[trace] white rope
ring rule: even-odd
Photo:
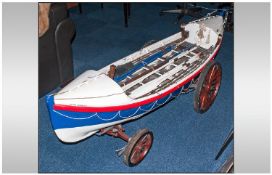
[[[94,114],[90,116],[86,117],[77,118],[68,116],[68,115],[63,114],[55,110],[53,110],[53,112],[57,113],[62,116],[70,119],[80,120],[85,119],[89,119],[95,116],[96,114],[98,117],[97,113]]]
[[[157,103],[158,101],[157,99],[156,103],[160,106],[163,105],[172,97],[172,93],[170,93],[169,96],[165,101],[166,102],[160,103],[162,104]]]
[[[125,119],[133,117],[136,113],[137,114],[140,110],[144,112],[143,114],[141,114],[139,115],[144,115],[144,114],[149,112],[160,106],[161,106],[168,102],[172,97],[174,98],[180,95],[180,93],[176,96],[173,95],[173,93],[170,93],[167,99],[162,103],[158,103],[158,100],[155,101],[149,109],[142,109],[142,106],[138,107],[138,109],[132,114],[126,117],[125,117],[121,115],[121,111],[116,112],[116,114],[112,117],[108,119],[103,118],[100,116],[99,116],[97,112],[94,114],[90,116],[85,117],[81,117],[77,118],[66,115],[55,110],[52,111],[64,117],[71,119],[80,120],[93,118],[95,116],[101,120],[105,121],[109,121],[112,120],[118,116],[121,118]],[[184,87],[182,87],[182,89],[180,91],[181,93]]]
[[[98,118],[104,121],[108,121],[112,120],[117,117],[118,113],[118,111],[112,118],[108,119],[101,118],[97,113],[97,116]]]
[[[212,15],[214,13],[218,11],[216,10],[213,11],[209,13],[208,12],[206,16],[208,16],[208,17]]]
[[[139,107],[134,113],[127,117],[125,117],[121,116],[121,111],[119,111],[119,117],[124,119],[129,118],[135,115],[140,109]]]
[[[155,105],[157,101],[155,101],[151,107],[150,108],[150,109],[145,110],[147,109],[142,109],[140,105],[139,109],[146,112],[148,111],[148,112],[152,110]]]

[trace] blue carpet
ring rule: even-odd
[[[51,125],[44,97],[39,100],[39,172],[155,172],[216,172],[220,167],[233,152],[233,141],[227,148],[218,160],[213,160],[228,134],[233,127],[233,51],[233,33],[225,32],[222,46],[216,58],[222,64],[223,74],[221,88],[215,102],[208,112],[201,114],[196,113],[193,108],[194,92],[181,96],[159,109],[140,119],[133,122],[127,123],[124,127],[129,135],[133,135],[138,129],[147,128],[153,131],[154,137],[153,145],[151,151],[141,164],[133,168],[125,166],[122,162],[122,157],[118,157],[113,150],[123,147],[125,143],[121,140],[106,136],[100,137],[94,136],[76,144],[65,144],[60,142],[55,135]],[[164,9],[175,8],[175,3],[146,3],[132,4],[131,9],[131,16],[129,20],[128,28],[124,28],[123,9],[122,4],[114,3],[104,3],[104,9],[100,9],[100,3],[82,4],[83,14],[79,14],[76,8],[70,11],[70,16],[73,20],[76,26],[76,36],[73,43],[74,71],[76,76],[87,70],[92,69],[97,70],[141,48],[147,41],[154,40],[159,40],[179,31],[179,25],[175,24],[176,15],[170,15],[159,16],[159,10]]]

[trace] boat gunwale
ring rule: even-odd
[[[146,104],[151,103],[164,97],[170,94],[176,90],[180,88],[190,81],[202,71],[206,64],[210,61],[214,59],[218,52],[222,43],[222,35],[221,37],[217,39],[220,40],[215,49],[215,50],[212,55],[207,59],[206,63],[200,66],[200,68],[196,69],[191,75],[187,77],[177,85],[174,84],[164,89],[159,93],[152,94],[152,95],[137,99],[138,100],[131,101],[132,103],[115,106],[104,106],[98,107],[84,106],[64,105],[58,104],[54,104],[53,109],[56,110],[66,111],[79,112],[111,112],[116,111],[125,110],[141,106]]]

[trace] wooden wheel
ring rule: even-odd
[[[147,129],[141,129],[132,137],[131,137],[125,150],[123,154],[124,158],[124,163],[128,166],[134,166],[139,164],[145,157],[148,153],[152,146],[153,140],[153,136],[152,132]]]
[[[222,69],[220,63],[214,61],[210,61],[212,62],[209,62],[201,73],[199,78],[197,87],[196,88],[194,103],[194,107],[195,111],[199,113],[203,113],[207,111],[213,103],[218,93],[220,87],[222,75]]]

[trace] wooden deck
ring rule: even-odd
[[[162,77],[166,77],[158,84],[154,85],[154,88],[150,91],[143,94],[135,98],[136,99],[156,93],[168,87],[173,84],[179,80],[184,78],[190,74],[194,71],[206,61],[215,48],[213,47],[206,49],[185,41],[180,43],[178,42],[182,40],[180,39],[170,43],[151,52],[136,59],[138,62],[144,60],[146,57],[156,53],[159,51],[164,51],[164,47],[165,48],[175,43],[174,49],[168,52],[165,52],[163,56],[157,59],[151,63],[145,66],[133,73],[133,74],[122,81],[118,84],[125,90],[126,95],[131,95],[139,88],[143,88],[146,84]],[[165,76],[167,72],[169,72],[174,69],[176,71],[172,71],[169,75]],[[221,38],[219,38],[217,44],[219,43]]]

